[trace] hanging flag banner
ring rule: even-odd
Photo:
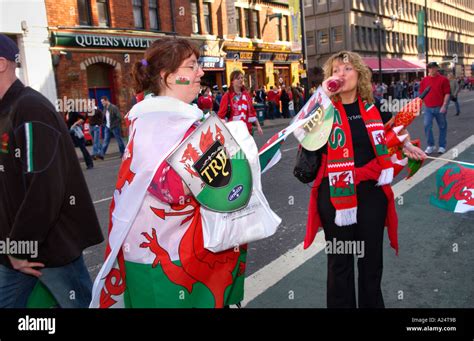
[[[424,60],[425,58],[425,14],[424,10],[420,10],[417,14],[417,20],[418,30],[417,41],[418,59],[420,60]]]
[[[187,137],[166,160],[170,165],[180,176],[186,184],[198,202],[207,209],[218,212],[233,212],[246,207],[252,192],[252,177],[250,165],[244,152],[221,120],[216,115],[210,115],[191,135]]]

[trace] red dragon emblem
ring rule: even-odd
[[[336,193],[337,189],[341,189],[341,194],[348,190],[351,192],[350,181],[350,177],[349,177],[351,173],[347,171],[342,173],[338,175],[333,176],[331,180],[331,185],[333,188],[334,193]]]
[[[174,264],[166,250],[160,246],[157,236],[155,228],[152,228],[151,233],[142,233],[147,241],[142,243],[139,247],[148,248],[155,254],[155,259],[152,265],[153,268],[160,264],[164,272],[170,281],[177,285],[185,287],[190,294],[193,289],[193,285],[198,282],[204,284],[211,292],[214,298],[215,303],[215,307],[224,307],[224,296],[226,288],[233,283],[233,278],[232,273],[236,266],[240,253],[233,250],[233,249],[217,253],[212,253],[203,247],[202,223],[197,202],[191,198],[183,205],[170,205],[174,212],[169,212],[151,207],[152,211],[163,220],[168,216],[177,216],[181,215],[186,217],[181,223],[181,225],[190,220],[192,220],[181,241],[179,247],[179,257],[181,262],[181,266]],[[239,265],[239,275],[243,275],[245,270],[245,263]]]
[[[377,133],[375,137],[376,140],[378,144],[385,144],[385,138],[383,133]]]
[[[443,185],[439,189],[439,198],[443,200],[449,200],[453,197],[457,200],[464,200],[466,205],[474,206],[474,199],[473,195],[474,187],[474,169],[459,166],[459,172],[455,169],[447,169],[442,178]]]
[[[207,131],[201,133],[199,145],[200,152],[189,142],[181,158],[180,162],[184,164],[185,170],[193,177],[199,177],[199,175],[192,167],[193,165],[208,148],[217,140],[223,145],[225,144],[225,139],[220,128],[216,124],[215,127],[216,134],[214,136],[209,127]]]

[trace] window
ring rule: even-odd
[[[143,11],[142,12],[143,6],[142,0],[134,0],[132,1],[133,7],[133,12],[134,20],[134,24],[136,28],[144,28]]]
[[[343,40],[343,30],[342,26],[337,26],[339,27],[335,27],[331,28],[332,40],[335,43],[342,42]]]
[[[323,5],[327,3],[327,1],[325,0],[318,0],[318,5]]]
[[[328,44],[329,40],[328,34],[328,30],[326,29],[322,29],[324,30],[319,30],[317,34],[318,38],[318,45],[321,45]]]
[[[245,35],[248,39],[249,38],[251,37],[250,28],[250,10],[248,9],[244,9],[244,19],[245,31]]]
[[[355,36],[358,47],[360,48],[361,44],[360,33],[360,28],[359,26],[355,26]]]
[[[205,33],[208,34],[212,34],[212,25],[211,8],[211,4],[209,3],[204,3],[203,6],[203,11],[204,23],[206,31]]]
[[[361,27],[361,42],[363,46],[367,46],[367,42],[366,37],[365,27]]]
[[[109,19],[108,7],[108,3],[107,0],[96,0],[97,5],[98,19],[99,26],[106,27],[110,26]]]
[[[242,34],[241,17],[241,12],[239,7],[236,7],[235,11],[236,29],[239,36],[243,36]]]
[[[304,6],[307,7],[312,7],[313,3],[313,0],[304,0]]]
[[[84,25],[88,26],[92,25],[91,16],[90,0],[78,0],[77,3],[78,7],[79,25]]]
[[[158,9],[157,0],[149,0],[149,11],[150,29],[153,30],[160,30],[159,12]]]
[[[277,39],[278,41],[282,41],[282,19],[278,19],[277,24]]]
[[[289,41],[289,29],[288,20],[288,16],[283,16],[282,21],[282,40],[285,41]]]
[[[260,29],[259,16],[259,12],[255,10],[253,10],[252,13],[252,31],[254,38],[261,38]]]
[[[315,44],[315,42],[314,31],[307,31],[306,34],[306,39],[307,47],[309,48],[314,46]]]
[[[195,34],[199,34],[201,30],[200,31],[199,12],[198,4],[197,0],[193,0],[190,2],[191,10],[192,32]]]

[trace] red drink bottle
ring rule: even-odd
[[[327,83],[327,87],[329,91],[333,93],[337,91],[341,87],[343,86],[344,82],[344,80],[342,79],[332,79]]]

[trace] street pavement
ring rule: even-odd
[[[453,308],[474,307],[474,273],[472,269],[474,258],[474,212],[457,214],[441,210],[430,205],[429,198],[435,189],[434,171],[442,165],[440,161],[427,161],[414,179],[407,181],[398,176],[394,189],[397,199],[397,209],[399,217],[399,234],[400,254],[396,256],[386,237],[384,248],[384,271],[382,287],[386,306],[396,308]],[[326,284],[326,256],[324,252],[324,234],[320,231],[315,242],[310,249],[303,251],[301,244],[304,237],[310,186],[302,184],[292,175],[298,143],[292,136],[282,146],[282,160],[262,177],[264,192],[272,208],[283,220],[275,236],[250,244],[248,253],[245,307],[280,307],[325,308]],[[474,133],[474,91],[460,93],[461,115],[456,117],[453,103],[448,112],[448,152],[441,157],[474,162]],[[94,169],[86,171],[83,163],[84,172],[104,234],[107,235],[108,211],[120,162],[116,142],[112,139],[105,161],[95,161]],[[95,278],[102,264],[105,247],[104,243],[85,250],[84,255],[91,277]],[[264,135],[254,137],[259,148],[269,138],[287,124],[288,120],[265,121]],[[422,117],[418,117],[409,129],[412,138],[421,138],[423,148],[427,144],[424,137]],[[434,122],[434,134],[438,137],[438,129]]]

